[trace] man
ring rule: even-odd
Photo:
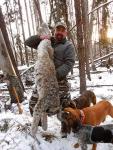
[[[58,22],[55,27],[54,36],[55,37],[40,36],[36,35],[29,38],[25,41],[25,44],[28,46],[36,49],[41,40],[43,40],[45,38],[50,38],[52,47],[54,48],[54,62],[56,70],[56,74],[59,86],[59,93],[61,104],[62,104],[64,100],[66,100],[70,99],[69,89],[69,85],[66,77],[67,75],[72,69],[74,65],[75,59],[75,51],[74,47],[72,43],[66,39],[67,33],[67,28],[64,22]],[[35,88],[31,97],[29,104],[30,111],[31,115],[33,114],[33,110],[35,105],[37,102],[38,98],[38,94],[36,88]]]

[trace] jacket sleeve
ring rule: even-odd
[[[56,75],[58,80],[63,80],[71,70],[73,68],[75,61],[75,49],[73,45],[71,44],[69,44],[66,49],[64,55],[64,64],[63,64],[59,67],[56,69]]]
[[[33,35],[35,36],[32,36],[25,40],[25,45],[35,49],[37,49],[37,47],[41,40],[38,35]]]

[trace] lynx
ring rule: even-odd
[[[42,128],[45,130],[47,129],[47,115],[52,115],[56,114],[59,110],[60,103],[59,94],[59,89],[57,80],[56,75],[55,67],[53,61],[53,50],[51,46],[51,41],[47,39],[45,39],[41,41],[37,49],[38,53],[38,57],[35,66],[35,75],[36,73],[35,82],[35,87],[37,88],[38,94],[38,101],[36,105],[35,106],[33,114],[32,132],[33,137],[36,133],[38,129],[39,122],[41,121]]]

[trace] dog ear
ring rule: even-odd
[[[70,112],[68,112],[62,111],[62,115],[60,116],[64,119],[67,119],[68,115],[69,117]]]
[[[76,103],[72,100],[71,99],[69,106],[69,107],[73,108],[77,108],[76,105]]]

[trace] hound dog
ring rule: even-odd
[[[82,95],[81,94],[78,98],[74,98],[73,100],[64,101],[62,104],[62,107],[63,109],[67,107],[78,108],[78,109],[82,109],[86,107],[89,107],[91,104],[91,102],[94,106],[96,103],[96,97],[95,93],[90,90],[87,90],[83,92]]]
[[[96,105],[79,110],[81,109],[78,109],[69,107],[64,109],[63,113],[62,111],[61,120],[61,129],[62,135],[67,135],[65,134],[70,133],[71,129],[73,132],[77,132],[78,131],[80,126],[82,125],[80,124],[87,125],[85,124],[94,126],[97,125],[98,125],[105,120],[106,116],[108,115],[112,117],[113,119],[113,107],[110,102],[106,101],[107,100],[103,100],[99,102]],[[96,144],[93,144],[93,146],[92,150],[96,150]]]
[[[78,139],[81,146],[81,149],[83,150],[87,150],[87,144],[102,143],[112,143],[113,145],[113,124],[107,124],[105,125],[94,126],[88,125],[82,125],[77,133]],[[79,144],[75,144],[74,147],[76,148],[78,145]]]

